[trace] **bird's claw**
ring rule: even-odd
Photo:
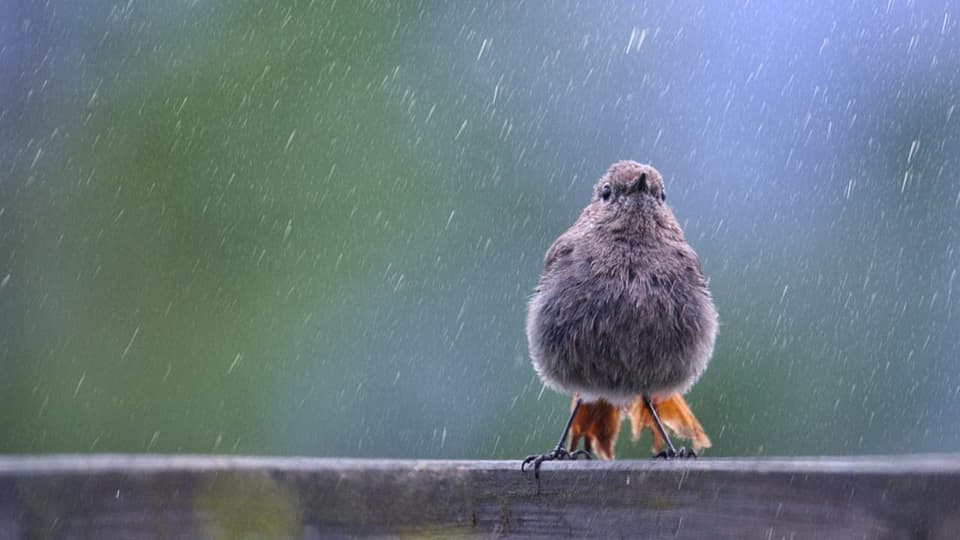
[[[571,452],[560,446],[547,453],[536,455],[530,455],[521,463],[521,471],[525,471],[527,466],[532,462],[535,478],[539,480],[539,472],[541,464],[545,461],[564,460],[575,460],[579,457],[584,457],[589,460],[594,459],[594,456],[586,450],[580,449]]]
[[[584,449],[578,449],[570,454],[570,459],[575,460],[582,455],[586,460],[591,460],[595,459],[594,455],[590,452]]]
[[[682,447],[678,449],[668,448],[654,455],[652,459],[664,459],[687,458],[697,458],[697,454],[693,449],[689,449],[685,447]]]

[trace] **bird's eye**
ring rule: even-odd
[[[603,201],[608,201],[612,194],[612,190],[609,184],[606,184],[602,187],[600,196]]]
[[[665,202],[666,198],[666,194],[665,190],[662,190],[661,195],[661,202]]]

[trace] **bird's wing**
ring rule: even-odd
[[[573,253],[577,238],[583,235],[583,231],[587,230],[590,226],[586,222],[590,219],[585,211],[573,226],[558,237],[547,251],[544,260],[544,273],[550,272],[556,265],[569,259]]]
[[[570,257],[574,249],[574,244],[569,231],[556,239],[546,253],[544,261],[544,268],[545,272],[549,272],[559,262]]]
[[[686,270],[693,274],[696,283],[700,286],[705,286],[705,278],[702,271],[701,262],[696,252],[688,245],[686,255],[684,259],[686,263]]]

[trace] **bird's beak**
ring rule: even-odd
[[[647,190],[646,179],[646,173],[640,175],[638,179],[630,185],[627,191],[629,193],[638,193],[643,192]]]

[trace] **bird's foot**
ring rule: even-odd
[[[697,458],[697,454],[694,450],[683,447],[677,449],[669,448],[670,447],[654,455],[652,459],[664,459],[687,458]]]
[[[539,472],[541,464],[545,461],[564,460],[575,460],[579,457],[584,457],[589,460],[595,458],[592,454],[586,450],[580,449],[571,452],[560,446],[547,453],[536,455],[530,455],[521,463],[521,471],[525,471],[527,466],[532,463],[534,471],[535,478],[539,480]]]
[[[570,459],[575,460],[579,457],[583,457],[588,460],[592,460],[596,458],[592,453],[587,450],[582,449],[578,449],[570,454]]]

